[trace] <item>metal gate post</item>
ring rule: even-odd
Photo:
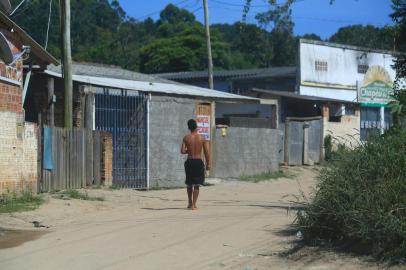
[[[309,126],[310,126],[308,122],[304,122],[303,127],[303,164],[306,165],[310,165],[309,162]]]
[[[147,153],[147,158],[146,163],[147,163],[146,167],[147,181],[147,189],[151,188],[150,187],[150,111],[151,101],[152,97],[150,92],[148,95],[147,104],[147,116],[146,114],[147,120],[147,133],[146,131],[147,147],[146,151]]]
[[[285,165],[289,165],[289,132],[289,120],[287,117],[285,120],[285,132],[284,149],[284,162],[287,164]]]

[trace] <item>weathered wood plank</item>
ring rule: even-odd
[[[52,130],[53,137],[52,142],[52,151],[54,167],[52,171],[42,170],[42,159],[43,151],[39,152],[38,163],[39,172],[38,177],[42,176],[42,182],[38,185],[40,192],[48,192],[58,190],[67,189],[80,188],[92,185],[101,185],[101,138],[99,132],[94,132],[90,129],[73,129],[69,130],[64,128],[58,128],[54,127]]]
[[[86,132],[86,163],[85,167],[87,168],[86,182],[87,186],[91,186],[93,183],[93,138],[92,131],[91,129],[87,129]]]
[[[86,147],[85,149],[86,143],[86,136],[85,129],[81,129],[80,134],[81,132],[81,159],[79,165],[82,169],[82,175],[81,173],[82,181],[82,187],[86,187],[87,180],[86,182],[86,180],[88,167],[87,169],[86,164]]]
[[[94,185],[99,186],[100,186],[101,180],[101,171],[100,173],[101,167],[101,146],[100,133],[96,131],[97,132],[93,132],[93,140],[94,146],[93,150],[94,150],[93,164],[94,178]]]

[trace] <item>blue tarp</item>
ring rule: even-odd
[[[50,128],[44,128],[43,131],[43,139],[44,137],[43,144],[44,148],[43,161],[43,168],[47,170],[52,170],[53,168],[52,146],[52,129]]]

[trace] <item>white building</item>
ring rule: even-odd
[[[395,58],[391,52],[346,45],[316,41],[305,40],[301,39],[299,47],[299,63],[297,87],[297,91],[302,95],[336,99],[346,101],[361,103],[361,112],[359,126],[361,138],[365,139],[370,132],[382,131],[391,125],[391,117],[389,111],[384,106],[389,102],[392,91],[392,87],[396,74],[392,66]],[[349,111],[343,106],[332,111],[330,109],[330,114],[341,115],[348,115],[353,113],[353,109]]]

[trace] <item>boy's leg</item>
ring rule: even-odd
[[[193,202],[192,209],[194,209],[192,210],[197,209],[196,203],[199,195],[199,187],[200,189],[199,185],[195,185],[194,187],[193,194]]]
[[[187,208],[192,208],[193,204],[192,200],[193,190],[193,186],[187,186],[188,202],[188,204]]]

